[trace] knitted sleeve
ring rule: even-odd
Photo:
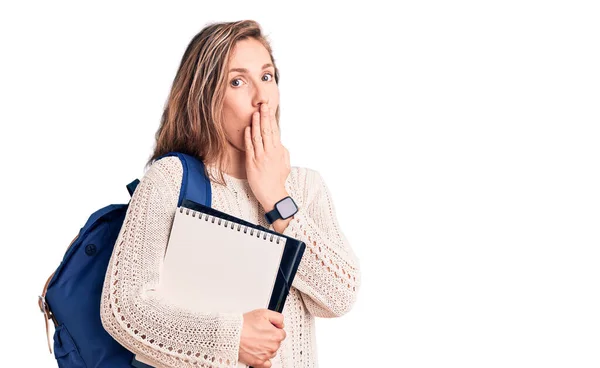
[[[161,266],[177,204],[182,177],[182,166],[177,157],[169,157],[156,162],[151,166],[142,179],[131,200],[110,260],[103,288],[101,304],[101,318],[103,326],[111,336],[130,351],[169,367],[236,367],[243,320],[243,314],[208,313],[204,314],[173,307],[160,298],[155,289],[159,281]]]
[[[354,304],[361,281],[359,262],[350,245],[341,230],[336,217],[334,205],[329,191],[320,174],[316,170],[306,169],[306,174],[302,204],[282,234],[304,241],[306,245],[306,249],[293,282],[293,286],[299,290],[309,312],[317,317],[329,318],[338,317],[348,312]]]

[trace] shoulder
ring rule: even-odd
[[[178,198],[183,176],[183,167],[181,162],[178,157],[174,156],[166,157],[152,163],[146,172],[142,180],[143,181],[150,181],[163,196],[173,198]]]
[[[316,181],[321,181],[321,175],[317,170],[305,167],[292,166],[291,168],[290,175],[289,179],[298,185],[304,188],[308,185],[312,184]]]
[[[181,162],[179,158],[175,156],[169,156],[153,162],[147,170],[146,175],[154,178],[155,177],[171,178],[183,175],[183,168]]]

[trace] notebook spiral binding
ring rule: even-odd
[[[260,238],[262,233],[263,240],[268,240],[273,242],[275,237],[276,244],[279,244],[281,237],[275,235],[258,229],[255,229],[245,225],[239,224],[235,222],[220,218],[216,216],[205,214],[205,213],[180,207],[179,209],[180,213],[184,213],[184,209],[186,215],[190,215],[190,212],[192,217],[196,217],[197,214],[199,219],[203,219],[208,222],[210,220],[211,223],[215,223],[217,220],[217,225],[221,225],[227,228],[228,227],[234,231],[237,224],[237,230],[239,233],[243,228],[243,232],[249,234],[251,236],[256,235],[256,237]],[[266,238],[270,235],[269,239]],[[248,229],[250,232],[248,233]]]

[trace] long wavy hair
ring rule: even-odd
[[[275,72],[275,82],[279,85],[279,71],[273,57],[268,37],[264,35],[259,24],[251,19],[235,22],[213,23],[206,26],[193,38],[187,47],[173,82],[171,90],[162,115],[160,126],[155,136],[156,140],[154,151],[146,165],[146,169],[161,155],[174,151],[189,154],[203,161],[205,165],[217,165],[218,177],[214,176],[212,171],[207,170],[210,179],[224,185],[225,181],[223,175],[227,164],[226,137],[223,127],[223,107],[228,75],[227,69],[233,49],[237,41],[253,38],[262,43],[269,53]],[[276,119],[279,126],[279,106],[276,112]]]

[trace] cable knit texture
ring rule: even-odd
[[[243,322],[243,314],[209,313],[204,314],[174,307],[156,293],[163,258],[177,205],[182,178],[182,165],[177,157],[168,157],[153,163],[142,179],[132,198],[108,267],[101,300],[101,318],[104,328],[121,344],[157,367],[236,367]],[[273,363],[283,368],[318,367],[314,317],[332,318],[342,316],[353,307],[360,284],[360,270],[358,260],[339,227],[330,193],[318,172],[307,168],[292,167],[285,185],[288,192],[300,208],[283,233],[305,242],[307,246],[283,309],[286,336]],[[212,207],[251,222],[273,229],[264,218],[264,210],[253,195],[247,180],[225,175],[227,186],[212,182]]]

